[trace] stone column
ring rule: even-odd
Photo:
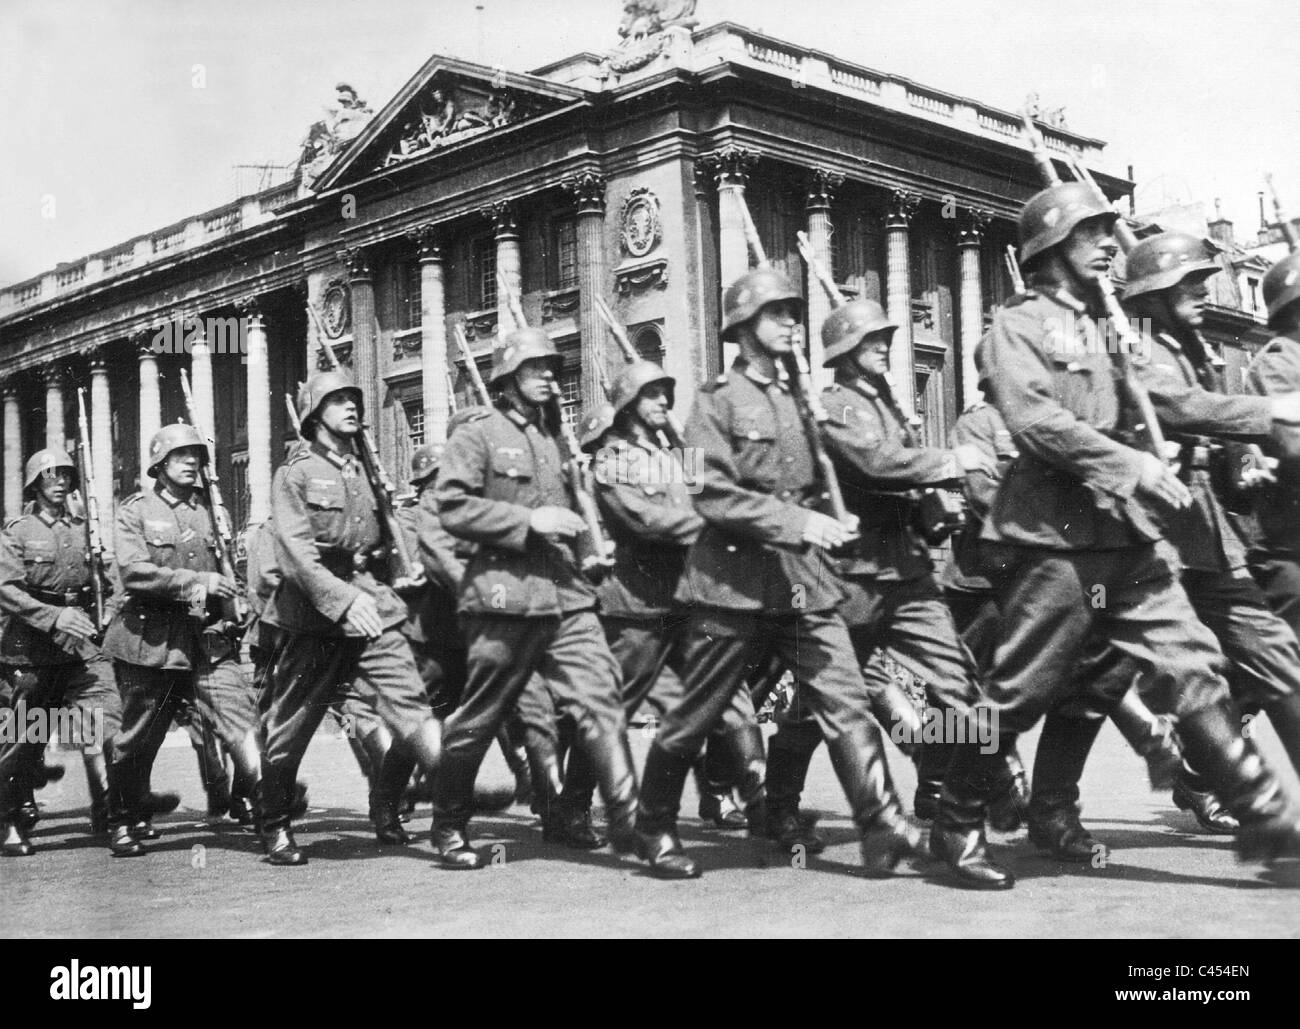
[[[757,153],[744,147],[729,145],[700,159],[714,177],[718,193],[719,227],[719,270],[720,286],[723,291],[750,268],[749,252],[745,237],[742,207],[748,174],[758,157]],[[723,368],[729,367],[739,350],[734,343],[723,342]]]
[[[494,223],[496,246],[496,266],[498,277],[514,295],[522,300],[520,237],[518,226],[516,204],[512,201],[500,201],[481,209],[483,215]],[[498,322],[498,338],[502,339],[517,327],[505,296],[498,296],[497,306]]]
[[[191,358],[190,381],[198,419],[201,424],[203,432],[214,439],[216,438],[214,393],[211,350],[201,326],[198,333],[191,343]]]
[[[45,385],[45,406],[46,414],[45,447],[66,450],[67,443],[64,414],[64,389],[66,377],[63,367],[57,363],[50,363],[42,369],[42,378]]]
[[[353,343],[353,376],[362,394],[364,410],[363,417],[368,425],[377,426],[379,419],[379,388],[376,358],[377,347],[374,288],[371,271],[365,252],[360,248],[349,248],[340,252],[340,257],[346,264],[349,276]]]
[[[983,325],[983,306],[981,264],[980,260],[982,235],[990,217],[988,212],[970,208],[965,214],[958,238],[960,267],[959,294],[960,329],[960,363],[962,371],[962,407],[966,407],[982,398],[975,359],[976,349],[982,337]]]
[[[831,240],[831,227],[830,207],[833,194],[843,182],[843,174],[817,168],[813,174],[807,197],[807,233],[814,253],[834,279]],[[824,322],[834,305],[810,268],[807,277],[808,356],[813,383],[819,388],[830,384],[833,377],[822,365],[823,351],[821,331]]]
[[[887,314],[899,326],[894,336],[890,364],[898,404],[909,417],[916,413],[915,394],[916,384],[912,340],[909,224],[920,202],[919,195],[901,190],[892,190],[885,222],[887,233]]]
[[[23,468],[22,423],[17,383],[11,378],[5,380],[0,390],[3,400],[3,433],[4,513],[6,519],[18,517],[22,512]]]
[[[113,533],[112,529],[114,513],[112,415],[110,386],[105,351],[101,346],[90,353],[90,367],[89,416],[91,424],[91,456],[94,482],[90,485],[83,484],[83,488],[93,489],[99,508],[105,548],[111,552],[113,548]]]
[[[139,484],[142,489],[149,488],[149,476],[146,471],[149,466],[149,448],[153,437],[161,427],[161,407],[157,359],[149,333],[144,333],[135,338],[139,367]]]
[[[607,328],[595,305],[595,298],[603,297],[606,285],[606,266],[604,242],[605,177],[595,171],[587,170],[565,179],[561,185],[576,198],[577,206],[577,223],[578,271],[580,295],[581,370],[581,407],[591,405],[603,397],[601,382],[605,372]]]
[[[411,234],[416,244],[420,263],[421,287],[421,339],[422,399],[425,421],[425,442],[445,442],[450,411],[445,301],[442,252],[434,225],[424,225]]]
[[[248,525],[257,525],[270,517],[270,498],[272,477],[270,385],[267,339],[257,297],[249,297],[236,304],[246,321],[247,349],[246,359],[247,395],[247,427],[248,449],[247,481],[249,493]],[[374,357],[373,345],[369,350],[372,367]]]

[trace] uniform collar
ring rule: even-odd
[[[1183,348],[1179,341],[1171,334],[1165,331],[1161,331],[1156,336],[1162,343],[1175,352],[1182,353]]]
[[[198,489],[191,489],[188,499],[183,499],[177,496],[166,487],[161,480],[156,480],[154,486],[155,492],[169,507],[174,508],[184,505],[195,509],[198,505],[197,499]]]
[[[33,512],[44,524],[51,527],[60,522],[67,524],[71,524],[72,520],[69,512],[66,506],[65,506],[62,514],[52,517],[46,514],[38,505]]]
[[[1090,314],[1088,304],[1074,295],[1064,284],[1052,282],[1038,283],[1035,288],[1044,296],[1073,311],[1077,314]]]
[[[324,444],[317,440],[313,440],[310,445],[313,452],[322,457],[336,467],[342,469],[356,460],[355,454],[346,454]]]
[[[530,425],[537,427],[540,420],[540,411],[531,418],[512,404],[509,404],[505,407],[504,412],[507,418],[520,429],[524,429]]]
[[[774,379],[761,374],[746,361],[738,358],[733,367],[752,382],[764,389],[774,385],[783,391],[788,392],[789,388],[788,384],[778,378]]]
[[[879,390],[874,386],[863,376],[854,376],[846,385],[851,389],[873,400],[880,398],[881,394]]]

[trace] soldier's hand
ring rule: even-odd
[[[971,444],[961,444],[954,448],[954,453],[964,473],[981,472],[991,477],[996,477],[997,469],[995,460],[978,447]]]
[[[1292,425],[1300,425],[1300,392],[1278,395],[1270,398],[1272,419],[1276,422]]]
[[[802,538],[805,542],[824,549],[830,550],[842,545],[852,539],[854,535],[850,528],[832,517],[816,512],[809,512]]]
[[[96,634],[96,630],[93,622],[85,612],[77,608],[66,607],[61,610],[56,619],[55,629],[79,639],[89,639]]]
[[[209,573],[206,585],[208,594],[223,599],[233,599],[238,596],[238,588],[235,582],[217,573]]]
[[[586,524],[580,516],[567,508],[553,505],[538,507],[531,512],[529,524],[532,531],[542,536],[559,536],[572,539],[585,531]]]
[[[351,627],[371,639],[378,639],[383,634],[383,626],[375,600],[367,593],[362,592],[357,596],[348,609],[345,615],[345,622]]]
[[[1190,507],[1192,500],[1191,495],[1186,486],[1178,479],[1173,471],[1152,455],[1143,453],[1142,458],[1142,468],[1137,489],[1148,496],[1176,509],[1184,509]]]

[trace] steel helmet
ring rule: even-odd
[[[853,351],[867,335],[879,332],[888,332],[887,340],[891,340],[897,324],[889,319],[881,306],[875,301],[868,299],[858,299],[846,303],[832,310],[823,324],[821,334],[824,351],[823,366],[829,366]]]
[[[637,360],[627,365],[614,384],[611,393],[610,402],[615,413],[620,413],[635,402],[643,388],[654,383],[666,383],[669,394],[669,407],[674,406],[675,378],[668,375],[659,364],[646,360]]]
[[[347,391],[352,394],[360,414],[364,414],[364,403],[362,391],[346,373],[340,369],[332,369],[312,375],[300,389],[298,396],[298,415],[305,436],[310,431],[315,417],[324,401],[330,394],[341,391]]]
[[[1274,327],[1280,313],[1300,297],[1300,251],[1288,255],[1280,260],[1269,269],[1262,281],[1262,294],[1266,305],[1269,324]]]
[[[412,456],[410,480],[411,485],[416,486],[421,485],[437,473],[442,455],[445,449],[445,445],[441,443],[427,443],[417,448]]]
[[[1107,217],[1116,221],[1120,216],[1107,203],[1098,198],[1090,186],[1079,182],[1066,182],[1050,187],[1031,197],[1020,213],[1018,221],[1018,236],[1020,244],[1019,262],[1024,266],[1043,252],[1065,240],[1075,226],[1086,219],[1094,217]]]
[[[579,444],[584,451],[590,452],[598,445],[604,433],[612,427],[617,410],[610,404],[606,402],[595,405],[583,412],[577,424]]]
[[[1204,240],[1187,233],[1168,231],[1143,239],[1128,253],[1126,265],[1126,284],[1122,293],[1125,300],[1144,294],[1166,289],[1193,275],[1198,275],[1202,278],[1221,270]]]
[[[61,449],[52,447],[37,451],[28,460],[25,470],[24,488],[30,488],[42,474],[54,471],[59,468],[68,468],[72,473],[73,488],[77,485],[76,465],[70,455]]]
[[[205,465],[208,460],[207,444],[192,425],[178,422],[166,425],[156,432],[149,445],[147,474],[156,478],[158,468],[168,455],[178,449],[194,446],[201,449],[200,463]]]
[[[802,307],[803,300],[798,291],[782,273],[770,268],[758,268],[744,274],[728,287],[723,296],[723,321],[721,333],[723,339],[728,339],[733,328],[749,321],[767,304],[779,301],[792,301]]]
[[[508,375],[513,374],[526,360],[543,358],[550,360],[556,373],[560,371],[562,359],[550,337],[540,329],[524,327],[506,336],[501,347],[494,352],[489,382],[494,383]]]

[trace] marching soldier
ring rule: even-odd
[[[459,612],[469,648],[469,672],[462,703],[447,723],[442,766],[434,782],[434,845],[444,868],[475,869],[485,866],[484,857],[471,846],[467,829],[474,783],[481,761],[535,671],[541,674],[561,711],[576,722],[580,746],[593,765],[605,801],[609,835],[618,850],[630,849],[637,787],[619,695],[619,674],[595,613],[596,593],[579,571],[578,550],[588,524],[571,509],[572,464],[566,472],[559,437],[561,415],[554,394],[561,358],[546,333],[526,327],[509,335],[495,355],[490,380],[499,392],[496,409],[463,425],[448,441],[436,487],[438,514],[447,532],[477,544],[461,582]]]
[[[51,447],[35,453],[26,465],[25,488],[34,503],[30,512],[8,523],[0,540],[0,612],[6,617],[0,635],[0,670],[8,708],[55,710],[65,706],[75,708],[78,718],[76,723],[91,802],[91,833],[106,832],[108,780],[103,748],[121,727],[121,702],[111,665],[98,647],[91,576],[99,574],[87,551],[84,518],[71,513],[65,498],[78,482],[73,458],[61,450]],[[0,851],[5,856],[26,856],[34,853],[19,807],[38,772],[45,741],[23,741],[20,736],[12,742],[0,742],[0,825],[4,836]]]
[[[646,760],[637,828],[653,874],[665,878],[694,878],[701,870],[683,851],[675,827],[685,777],[705,740],[752,669],[766,669],[773,654],[792,670],[803,701],[816,717],[859,830],[867,874],[887,875],[920,841],[902,813],[888,773],[880,731],[868,713],[869,700],[844,622],[835,609],[843,598],[825,553],[849,540],[853,529],[818,511],[824,489],[794,397],[778,373],[778,363],[792,352],[801,299],[785,277],[768,268],[742,275],[724,294],[722,336],[739,344],[740,354],[730,370],[702,388],[687,425],[685,442],[702,456],[695,507],[706,522],[688,556],[676,598],[691,606],[683,699],[668,712]],[[768,831],[762,786],[744,797],[752,837]]]
[[[841,610],[870,691],[875,696],[887,695],[893,686],[888,672],[872,654],[885,649],[924,682],[931,717],[941,719],[947,709],[966,715],[979,695],[973,662],[960,639],[933,572],[928,543],[916,528],[921,516],[917,491],[954,484],[963,473],[994,471],[991,462],[979,448],[962,444],[952,449],[920,446],[898,403],[888,371],[889,350],[896,327],[877,302],[862,298],[833,309],[823,326],[824,366],[834,369],[836,383],[824,391],[822,402],[829,415],[826,429],[829,449],[839,471],[847,508],[859,518],[859,535],[838,560],[848,598]],[[917,742],[918,784],[914,810],[920,819],[933,819],[953,745],[952,741]],[[1009,768],[1002,782],[1005,792],[1015,788]]]
[[[429,773],[436,767],[440,750],[441,724],[430,712],[409,645],[399,631],[407,610],[389,583],[393,541],[384,539],[377,507],[388,500],[368,479],[357,450],[363,415],[361,390],[341,371],[314,374],[299,393],[298,412],[304,444],[275,472],[270,529],[280,578],[262,612],[262,621],[275,629],[260,707],[264,742],[261,793],[263,843],[271,865],[298,866],[308,862],[292,834],[292,806],[297,768],[328,706],[354,693],[364,708],[375,711],[395,740],[371,775],[388,783],[388,762],[415,760]]]
[[[704,524],[689,498],[695,482],[688,481],[682,440],[677,439],[669,414],[673,406],[675,381],[656,363],[642,360],[629,364],[614,383],[610,403],[581,419],[582,447],[594,454],[598,500],[616,550],[614,568],[598,589],[605,636],[622,672],[624,712],[630,720],[657,687],[665,666],[671,669],[678,684],[684,678],[689,610],[673,601],[688,551]],[[738,826],[723,822],[724,796],[747,778],[760,779],[764,765],[763,739],[747,689],[737,690],[720,726],[709,736],[706,753],[695,767],[702,817],[728,828],[746,827],[739,811]],[[565,779],[565,798],[572,793],[584,794],[589,807],[592,784],[580,785],[585,777],[580,757],[571,764]],[[666,712],[680,699],[679,691],[660,688],[656,700]],[[722,782],[711,783],[710,771]]]
[[[180,703],[188,700],[214,727],[234,765],[234,786],[241,795],[250,796],[260,776],[254,694],[239,668],[236,635],[243,630],[222,620],[219,601],[238,596],[238,584],[220,574],[211,516],[198,478],[208,459],[208,447],[192,426],[174,423],[159,430],[150,441],[148,475],[155,477],[153,489],[131,495],[118,507],[115,554],[126,598],[106,631],[103,649],[113,659],[123,703],[122,729],[109,750],[110,851],[115,857],[144,854],[140,838],[155,838],[156,831],[137,829],[147,814],[143,807],[153,762]]]
[[[1144,503],[1166,512],[1189,508],[1192,498],[1183,483],[1156,456],[1130,448],[1114,437],[1121,431],[1121,393],[1107,348],[1074,344],[1080,333],[1096,340],[1102,309],[1098,278],[1108,275],[1116,245],[1112,232],[1117,215],[1084,184],[1067,182],[1035,194],[1019,215],[1020,264],[1032,274],[1032,286],[996,313],[978,354],[990,398],[1003,417],[1019,452],[996,496],[980,535],[1006,545],[1011,570],[999,591],[1004,631],[976,715],[990,722],[1005,743],[1029,728],[1073,686],[1075,666],[1090,641],[1102,640],[1134,661],[1153,690],[1177,716],[1185,754],[1242,821],[1241,852],[1255,857],[1300,851],[1300,811],[1281,795],[1277,781],[1248,740],[1241,738],[1221,675],[1222,656],[1210,631],[1200,624],[1177,578],[1177,565]],[[985,801],[1000,758],[970,741],[958,748],[946,779],[931,839],[931,848],[968,887],[1004,889],[1015,885],[1013,876],[989,857],[984,836]]]

